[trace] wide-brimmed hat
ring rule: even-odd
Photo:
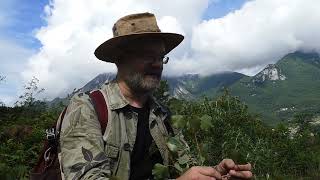
[[[162,39],[165,45],[165,54],[169,53],[173,49],[181,43],[184,38],[184,36],[180,34],[173,33],[169,33],[161,32],[157,24],[154,14],[148,13],[141,13],[137,14],[132,14],[121,18],[114,24],[113,29],[113,38],[110,39],[101,44],[95,51],[94,53],[97,58],[103,61],[115,63],[117,61],[119,56],[123,53],[122,48],[129,46],[137,40],[148,39],[146,38],[153,39]]]

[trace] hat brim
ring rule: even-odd
[[[97,58],[103,61],[108,62],[115,63],[117,60],[120,54],[124,52],[122,50],[123,45],[127,45],[136,41],[136,40],[140,40],[146,38],[157,39],[161,39],[164,41],[165,47],[165,54],[167,54],[173,49],[177,46],[183,41],[184,37],[183,35],[174,33],[152,32],[149,32],[145,33],[139,33],[115,37],[108,40],[103,43],[96,49],[94,53]]]

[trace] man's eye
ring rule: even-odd
[[[149,62],[155,61],[154,60],[154,58],[152,57],[145,57],[145,60]]]

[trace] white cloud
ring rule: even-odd
[[[93,55],[95,48],[104,41],[112,37],[111,27],[116,20],[125,15],[138,12],[153,12],[157,17],[160,28],[164,31],[182,33],[186,37],[184,42],[170,54],[171,59],[165,70],[165,75],[179,75],[185,73],[194,73],[209,74],[224,71],[236,71],[253,74],[269,63],[273,63],[285,54],[299,49],[320,51],[319,41],[320,37],[320,14],[317,7],[320,7],[320,1],[308,0],[256,0],[249,1],[240,9],[221,18],[202,21],[201,18],[209,3],[214,3],[220,0],[163,0],[159,1],[139,0],[95,0],[91,1],[83,0],[54,0],[45,8],[47,25],[39,30],[36,36],[42,44],[40,51],[29,59],[27,68],[22,74],[25,80],[30,80],[32,76],[39,78],[41,87],[46,88],[46,97],[51,98],[64,94],[74,88],[79,88],[99,73],[104,72],[116,72],[115,66],[98,60]]]
[[[208,0],[192,0],[188,1],[182,0],[172,1],[168,0],[164,0],[153,2],[146,0],[96,0],[92,1],[82,0],[54,0],[45,8],[47,25],[39,30],[36,36],[43,45],[38,53],[31,57],[28,62],[28,68],[22,74],[26,82],[34,76],[40,80],[39,86],[45,88],[46,96],[52,98],[63,95],[71,89],[80,87],[90,80],[99,73],[106,72],[116,72],[116,67],[112,64],[99,61],[94,57],[93,52],[97,46],[106,40],[112,37],[112,26],[116,20],[125,15],[132,13],[149,11],[155,13],[159,21],[159,26],[163,31],[167,31],[187,34],[192,32],[192,27],[201,22],[201,15],[208,5]],[[181,50],[176,54],[182,54],[185,52]],[[187,45],[183,45],[183,47],[187,48]],[[184,8],[181,9],[182,4]]]
[[[6,105],[7,106],[13,106],[14,102],[15,104],[16,98],[15,100],[13,96],[3,95],[5,94],[0,94],[0,106],[2,106],[2,103]]]
[[[269,63],[273,63],[287,53],[297,50],[304,50],[308,51],[315,50],[320,52],[320,13],[319,9],[320,5],[320,1],[308,0],[258,0],[247,2],[241,9],[229,14],[223,18],[204,21],[194,28],[192,40],[192,48],[199,59],[197,59],[198,63],[194,63],[194,71],[201,72],[208,74],[223,70],[234,70],[247,71],[252,75],[254,69],[258,69]]]

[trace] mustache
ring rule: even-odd
[[[151,75],[160,76],[162,75],[162,71],[148,71],[143,74],[147,75]]]

